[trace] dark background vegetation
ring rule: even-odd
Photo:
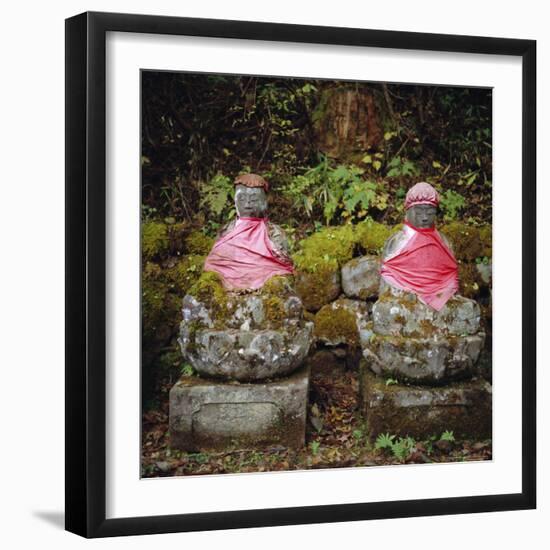
[[[263,174],[271,184],[272,218],[289,227],[314,226],[314,222],[337,224],[370,216],[388,222],[401,221],[400,200],[411,183],[422,180],[435,184],[442,193],[444,214],[484,222],[491,222],[491,154],[492,98],[490,89],[383,84],[160,72],[144,72],[142,76],[143,97],[142,139],[143,193],[144,215],[148,217],[168,217],[207,225],[207,231],[214,232],[230,211],[231,180],[239,173],[249,171]]]
[[[325,243],[321,261],[338,263],[343,259],[330,249],[341,237],[353,241],[360,232],[371,240],[369,253],[376,253],[391,228],[403,220],[406,189],[418,181],[428,181],[437,188],[441,196],[439,227],[444,228],[454,244],[460,270],[461,294],[479,300],[487,323],[491,319],[490,290],[479,281],[475,263],[490,263],[492,207],[492,93],[490,89],[201,74],[144,71],[142,75],[142,299],[143,476],[378,464],[378,458],[365,447],[361,419],[357,416],[356,375],[350,372],[311,380],[319,399],[309,405],[308,416],[314,420],[321,408],[324,425],[321,431],[308,424],[308,448],[297,454],[285,452],[192,456],[171,454],[167,430],[168,391],[182,373],[192,374],[180,353],[176,340],[183,296],[200,275],[204,260],[220,227],[235,216],[232,183],[235,176],[246,171],[261,174],[269,181],[269,217],[286,230],[298,270]],[[490,457],[490,447],[479,441],[472,446],[456,448],[454,458],[445,453],[441,460]],[[486,325],[487,345],[490,350],[490,325]],[[432,442],[424,442],[424,450],[432,452]],[[421,452],[417,460],[423,461],[427,455]],[[427,461],[439,459],[431,453]]]

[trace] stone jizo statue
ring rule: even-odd
[[[388,239],[384,247],[381,270],[381,291],[386,284],[392,288],[416,294],[420,301],[438,311],[442,309],[447,302],[458,290],[458,265],[448,241],[437,230],[434,224],[440,197],[437,192],[429,183],[421,182],[409,189],[405,201],[406,214],[403,230]]]
[[[293,274],[293,266],[289,253],[288,240],[280,227],[270,222],[267,217],[267,192],[269,187],[267,181],[259,175],[245,174],[235,178],[235,203],[237,218],[224,227],[206,260],[204,270],[218,273],[221,277],[224,285],[228,290],[255,289],[261,288],[267,280],[274,276]]]

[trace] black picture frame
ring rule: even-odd
[[[536,508],[536,189],[536,41],[528,40],[432,34],[252,22],[88,12],[66,19],[66,530],[87,537],[99,537],[330,522],[528,509]],[[436,499],[316,506],[106,519],[106,424],[106,151],[106,35],[109,31],[340,45],[518,56],[522,61],[522,372],[522,488],[521,493]]]

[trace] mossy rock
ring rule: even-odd
[[[359,341],[359,335],[355,313],[346,308],[333,304],[322,307],[315,316],[314,335],[317,339],[327,344],[332,345],[345,344],[351,346],[357,346]]]
[[[400,224],[394,226],[390,226],[379,223],[372,220],[366,220],[356,225],[355,229],[356,235],[356,242],[364,253],[376,254],[380,253],[383,248],[385,243],[389,237],[401,230],[403,226]]]
[[[280,326],[283,322],[286,317],[286,312],[283,299],[277,296],[267,296],[263,298],[263,306],[265,318],[270,327],[275,327]]]
[[[315,312],[338,297],[341,291],[341,282],[340,269],[331,262],[322,263],[322,261],[314,272],[304,271],[297,271],[295,278],[295,285],[296,291],[301,299],[306,310]]]
[[[166,277],[175,293],[181,296],[185,295],[188,289],[197,282],[201,275],[205,259],[205,256],[201,255],[189,255],[182,258],[171,268],[167,270]]]
[[[215,321],[222,323],[231,313],[229,305],[227,292],[223,286],[221,277],[216,272],[203,272],[197,280],[188,291],[189,295],[206,305],[213,315]]]
[[[481,256],[483,257],[492,258],[492,224],[487,224],[479,227],[480,238],[483,248]]]
[[[167,226],[169,242],[169,254],[174,256],[177,255],[186,254],[187,252],[184,243],[186,236],[189,232],[190,228],[188,222],[180,222],[176,223],[172,223]]]
[[[214,243],[214,239],[205,235],[200,231],[195,231],[186,236],[184,241],[185,249],[188,254],[206,256],[210,251]]]
[[[142,255],[147,260],[158,258],[164,255],[169,249],[170,242],[169,237],[168,227],[166,224],[159,222],[153,221],[142,224],[141,232],[142,236],[141,247],[142,245]]]
[[[356,246],[356,242],[355,229],[353,225],[346,225],[338,227],[327,227],[315,233],[303,240],[299,244],[299,250],[293,257],[296,268],[300,271],[304,272],[313,273],[319,270],[319,268],[325,269],[329,267],[335,268],[340,267],[353,257]]]
[[[293,288],[294,278],[291,276],[273,276],[267,280],[264,284],[261,289],[262,294],[268,295],[279,296],[287,296],[293,293]]]
[[[180,302],[180,298],[171,292],[168,286],[164,281],[158,280],[142,279],[142,327],[144,339],[144,346],[150,345],[153,346],[168,340],[176,331],[179,318]]]
[[[459,282],[460,294],[468,298],[475,299],[479,297],[483,283],[480,275],[474,263],[459,263]]]
[[[462,261],[472,261],[479,257],[482,257],[485,249],[481,236],[479,227],[463,223],[463,222],[456,221],[446,224],[440,228],[440,232],[446,236],[449,240],[453,249],[456,259]]]

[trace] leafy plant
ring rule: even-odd
[[[389,194],[376,182],[365,179],[365,169],[354,165],[340,165],[333,167],[326,156],[322,156],[318,165],[308,170],[303,174],[294,177],[288,186],[283,189],[283,194],[292,201],[294,207],[303,210],[309,218],[317,212],[321,212],[326,224],[331,223],[338,216],[347,221],[366,217],[370,209],[384,210],[388,205]]]
[[[387,165],[388,170],[386,175],[389,177],[408,176],[416,176],[419,174],[419,170],[413,162],[405,158],[399,156],[395,156]]]
[[[441,436],[440,440],[445,441],[453,442],[455,441],[455,437],[454,436],[453,431],[444,431]]]
[[[320,446],[320,442],[318,441],[312,441],[310,445],[311,449],[313,455],[317,455],[319,451]]]
[[[405,460],[410,454],[416,444],[415,440],[409,436],[405,438],[400,438],[393,443],[392,449],[393,455],[397,458],[401,460]]]
[[[224,219],[233,218],[235,214],[233,203],[234,191],[234,187],[229,177],[218,174],[207,182],[201,182],[200,187],[200,191],[201,195],[200,202],[201,207],[206,208],[215,216],[218,217],[225,213]]]
[[[411,437],[400,437],[396,439],[396,435],[384,434],[379,434],[375,443],[375,449],[379,449],[391,452],[395,458],[404,461],[410,454],[416,445],[416,441]]]
[[[387,378],[385,382],[386,387],[387,386],[394,385],[398,384],[398,380],[391,378]]]
[[[376,440],[375,445],[375,449],[379,449],[384,450],[386,449],[391,450],[393,449],[393,442],[395,438],[395,435],[391,435],[388,433],[384,434],[379,434]]]
[[[190,364],[186,363],[184,363],[181,368],[181,374],[184,376],[192,376],[195,374],[195,370],[194,369]]]
[[[440,194],[440,205],[444,212],[445,219],[450,220],[456,219],[460,210],[463,209],[466,204],[464,197],[458,193],[448,188],[444,193]]]

